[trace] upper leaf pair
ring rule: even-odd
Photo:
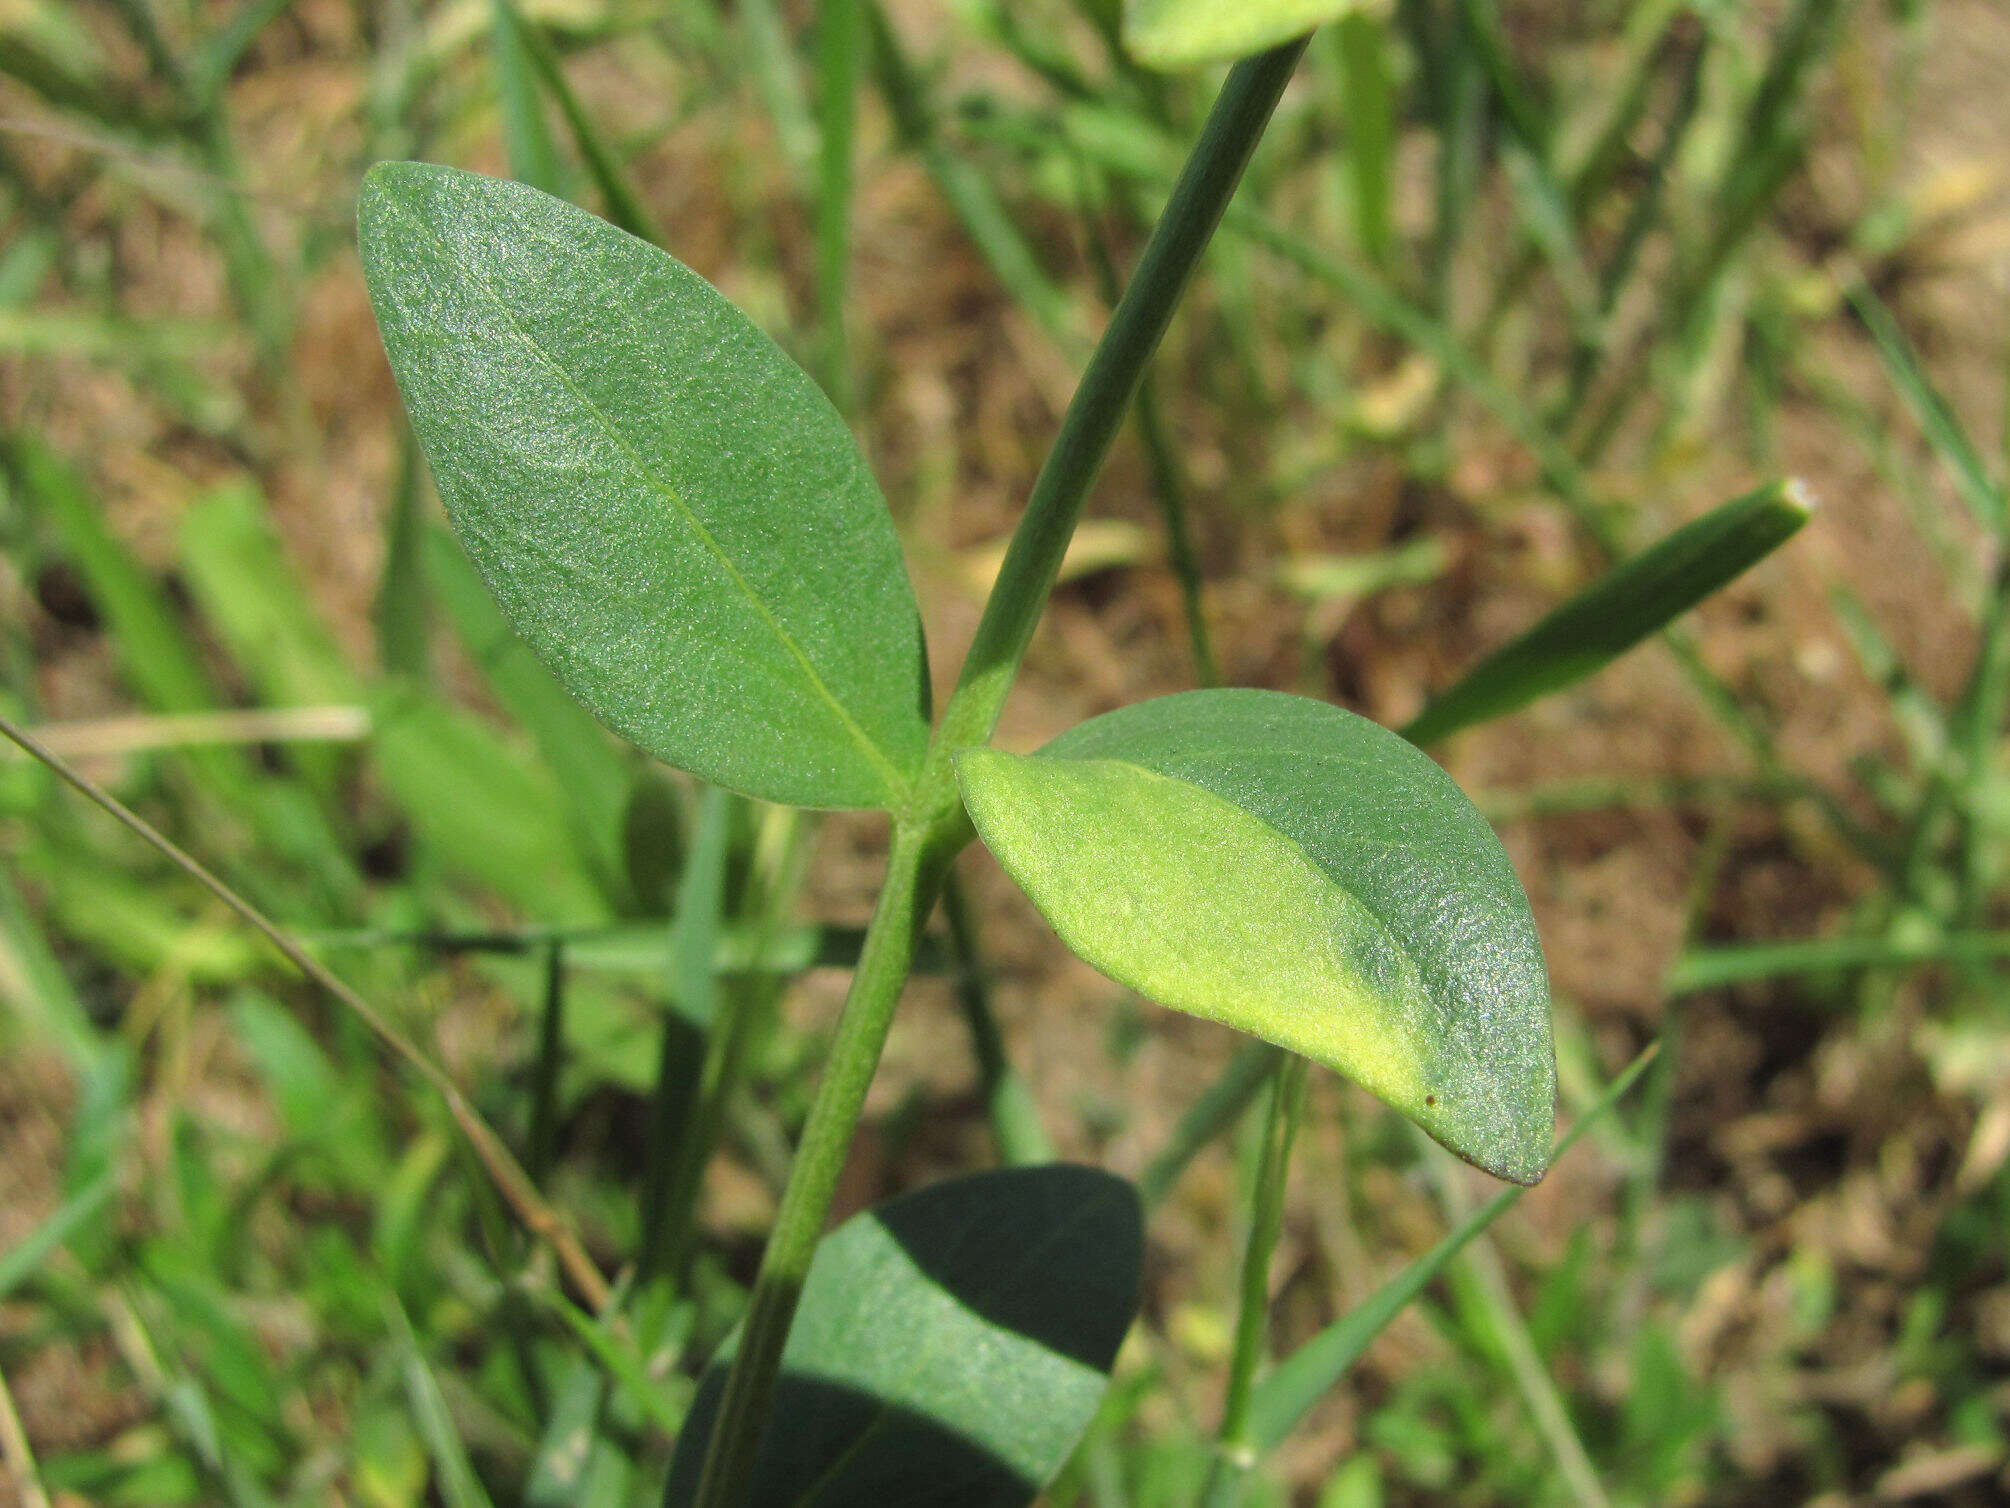
[[[902,807],[929,739],[921,628],[888,515],[843,424],[806,375],[703,280],[663,253],[566,204],[520,185],[418,164],[383,164],[369,175],[361,211],[364,262],[386,347],[455,526],[512,622],[569,689],[607,724],[666,761],[749,794],[804,805]],[[1088,723],[1035,760],[975,749],[962,754],[963,789],[977,827],[1078,953],[1156,999],[1263,1036],[1356,1077],[1475,1163],[1528,1182],[1546,1166],[1552,1090],[1543,963],[1519,883],[1496,839],[1446,776],[1398,737],[1336,708],[1269,693],[1212,692],[1165,699]]]

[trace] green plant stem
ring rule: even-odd
[[[774,970],[735,982],[741,998],[733,998],[713,1029],[696,1102],[680,1144],[666,1208],[669,1230],[664,1241],[662,1269],[680,1288],[687,1278],[694,1240],[699,1186],[725,1124],[727,1108],[744,1077],[750,1049],[788,975]],[[798,894],[802,872],[804,814],[791,810],[779,814],[787,826],[776,867],[763,888],[762,910],[750,954],[758,966],[777,939]]]
[[[855,178],[854,161],[858,96],[868,38],[863,0],[820,0],[817,22],[817,112],[819,136],[818,180],[815,201],[818,307],[824,387],[841,414],[851,411],[853,386],[847,316]]]
[[[534,1064],[530,1098],[530,1122],[526,1145],[526,1167],[532,1177],[542,1183],[549,1171],[556,1148],[559,1080],[564,1056],[566,967],[564,942],[554,940],[547,945],[544,1001],[540,1018],[538,1054]]]
[[[943,720],[937,746],[951,750],[988,741],[1055,578],[1084,503],[1134,393],[1210,237],[1224,213],[1265,125],[1307,43],[1303,38],[1237,65],[1229,76],[1068,409],[1012,541]]]
[[[907,810],[896,816],[885,879],[760,1269],[695,1496],[698,1508],[730,1508],[745,1499],[790,1323],[919,938],[952,859],[971,832],[955,791],[954,750],[988,740],[1051,587],[1079,513],[1136,386],[1304,48],[1302,39],[1237,65],[1224,85],[1191,157],[1068,409],[1011,545]]]
[[[1256,1462],[1256,1449],[1251,1427],[1251,1409],[1256,1373],[1264,1354],[1268,1332],[1270,1267],[1280,1231],[1291,1148],[1302,1116],[1306,1089],[1307,1059],[1287,1054],[1273,1076],[1263,1135],[1261,1158],[1251,1205],[1250,1226],[1242,1265],[1238,1314],[1221,1428],[1203,1499],[1205,1508],[1231,1508],[1240,1498],[1243,1481]]]
[[[1146,1167],[1138,1180],[1140,1198],[1148,1212],[1160,1206],[1196,1155],[1235,1121],[1265,1084],[1270,1081],[1284,1051],[1264,1041],[1246,1041],[1213,1082],[1194,1100],[1176,1124],[1171,1141]]]
[[[954,850],[950,844],[903,821],[896,823],[884,883],[791,1170],[755,1285],[696,1495],[698,1508],[724,1508],[744,1502],[781,1355],[800,1295],[920,933]]]
[[[1013,1066],[1006,1051],[1003,1034],[992,1008],[975,919],[964,887],[953,873],[944,887],[943,906],[950,936],[957,994],[972,1039],[979,1072],[980,1086],[1000,1158],[1008,1165],[1031,1165],[1053,1161],[1055,1154],[1029,1085]]]
[[[647,1178],[643,1192],[641,1242],[637,1265],[639,1283],[666,1272],[666,1253],[683,1250],[697,1190],[697,1169],[691,1169],[689,1147],[710,1048],[731,1026],[719,1020],[715,950],[723,910],[733,811],[739,799],[721,787],[706,787],[685,871],[680,878],[669,946],[671,985],[675,998],[666,1017]]]

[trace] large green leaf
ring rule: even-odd
[[[847,429],[808,376],[706,282],[663,252],[568,204],[522,185],[431,165],[385,162],[367,175],[358,211],[364,266],[385,347],[456,530],[511,622],[569,690],[606,724],[667,762],[748,794],[811,807],[887,806],[900,802],[926,746],[926,679],[919,618],[888,513]]]
[[[932,1503],[988,1508],[1027,1504],[1061,1466],[1098,1408],[1115,1353],[1136,1311],[1141,1271],[1143,1216],[1129,1184],[1092,1168],[1058,1164],[990,1172],[943,1182],[854,1217],[819,1244],[790,1336],[749,1503],[801,1508]],[[724,1357],[710,1366],[676,1451],[664,1502],[674,1508],[692,1500],[724,1381]]]
[[[1515,1182],[1535,1182],[1548,1166],[1554,1086],[1546,975],[1527,899],[1504,851],[1478,812],[1437,765],[1392,732],[1332,706],[1275,692],[1217,689],[1163,697],[1090,720],[1031,757],[973,748],[957,758],[964,797],[979,834],[1075,952],[1111,976],[1161,1003],[1233,1025],[1351,1075],[1474,1164]]]
[[[1152,68],[1173,69],[1241,58],[1290,41],[1354,8],[1359,0],[1127,0],[1123,25],[1124,44],[1134,56]]]

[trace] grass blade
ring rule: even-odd
[[[513,21],[526,57],[566,122],[579,156],[602,198],[606,218],[627,232],[653,244],[661,244],[660,232],[621,163],[607,145],[565,76],[555,52],[539,27],[524,18],[510,0],[497,0]]]
[[[1912,412],[1936,453],[1950,472],[1964,501],[1984,525],[2000,536],[2010,530],[2010,507],[2002,490],[1992,482],[1982,458],[1947,402],[1922,371],[1915,352],[1892,314],[1867,283],[1857,279],[1847,290],[1847,299],[1874,339],[1893,385]]]
[[[1754,980],[1864,968],[1940,964],[1978,964],[2010,959],[2010,932],[1967,932],[1909,942],[1890,937],[1850,937],[1753,943],[1691,949],[1679,959],[1664,985],[1670,995],[1683,995]]]
[[[943,902],[956,972],[956,992],[973,1041],[981,1088],[1000,1157],[1007,1164],[1025,1166],[1055,1161],[1055,1152],[1029,1084],[1011,1063],[1000,1027],[993,1010],[974,917],[966,890],[953,873],[945,886]]]
[[[115,1169],[107,1167],[82,1190],[60,1206],[22,1240],[0,1256],[0,1300],[4,1300],[54,1252],[65,1244],[74,1233],[101,1210],[116,1191]]]
[[[414,1421],[433,1461],[435,1486],[447,1508],[494,1508],[474,1470],[438,1382],[424,1356],[408,1316],[392,1289],[384,1288],[384,1302],[395,1329],[400,1371]]]
[[[1503,715],[1591,674],[1680,615],[1773,551],[1806,522],[1812,505],[1797,482],[1775,482],[1717,508],[1620,565],[1509,644],[1487,657],[1432,703],[1403,732],[1418,744],[1432,744],[1470,725]]]
[[[1387,53],[1387,26],[1383,17],[1358,7],[1342,16],[1332,28],[1332,45],[1340,66],[1346,126],[1346,159],[1353,204],[1355,234],[1370,265],[1382,266],[1387,260],[1393,240],[1394,151],[1397,125]]]
[[[1326,1391],[1337,1384],[1375,1337],[1478,1235],[1516,1203],[1527,1190],[1515,1185],[1496,1194],[1424,1255],[1414,1260],[1360,1305],[1287,1357],[1256,1389],[1251,1408],[1251,1438],[1260,1454],[1276,1449]],[[1631,1088],[1656,1054],[1652,1044],[1615,1078],[1556,1145],[1551,1166]]]
[[[476,1111],[450,1075],[385,1014],[323,966],[293,937],[120,801],[46,749],[11,721],[0,715],[0,734],[17,744],[114,819],[150,845],[265,938],[305,976],[341,1004],[441,1095],[462,1134],[518,1219],[537,1237],[549,1243],[569,1277],[595,1309],[603,1307],[611,1290],[564,1216],[546,1202],[501,1140]]]
[[[670,934],[671,1009],[666,1013],[664,1047],[652,1117],[648,1171],[641,1201],[641,1244],[637,1261],[638,1284],[666,1271],[674,1274],[687,1246],[704,1158],[690,1146],[709,1039],[719,1031],[715,954],[723,909],[735,797],[721,787],[706,788],[686,867],[679,886]]]
[[[1179,1119],[1170,1142],[1147,1166],[1138,1181],[1141,1198],[1148,1212],[1161,1205],[1194,1157],[1215,1138],[1236,1122],[1270,1077],[1283,1051],[1263,1041],[1246,1041],[1216,1079]]]

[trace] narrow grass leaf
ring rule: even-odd
[[[434,1484],[447,1508],[494,1508],[474,1469],[439,1384],[421,1350],[420,1343],[401,1303],[388,1287],[383,1297],[396,1329],[399,1367],[414,1420],[434,1465]]]
[[[1251,1436],[1261,1454],[1277,1449],[1323,1394],[1337,1384],[1377,1335],[1476,1237],[1517,1202],[1524,1190],[1508,1187],[1478,1208],[1431,1250],[1413,1261],[1359,1306],[1300,1347],[1257,1386],[1251,1408]],[[1558,1159],[1626,1094],[1652,1060],[1656,1049],[1650,1047],[1620,1074],[1556,1144],[1552,1159]]]
[[[1678,961],[1665,983],[1668,994],[1682,995],[1754,980],[1878,967],[1902,967],[1941,964],[1985,964],[2010,959],[2010,933],[1973,932],[1909,941],[1883,937],[1850,937],[1754,943],[1690,949]]]
[[[1388,57],[1387,21],[1361,8],[1342,15],[1333,31],[1341,73],[1346,132],[1346,159],[1352,196],[1355,232],[1365,256],[1377,266],[1386,261],[1393,239],[1393,195],[1396,122]]]
[[[1874,339],[1893,385],[1912,412],[1933,449],[1952,476],[1965,503],[1986,526],[2001,535],[2010,525],[2010,509],[2003,491],[1990,478],[1983,460],[1947,401],[1930,382],[1896,319],[1868,285],[1858,280],[1846,291],[1851,305]]]
[[[21,1240],[0,1256],[0,1300],[4,1300],[26,1279],[35,1273],[47,1258],[62,1246],[106,1205],[116,1191],[116,1170],[108,1166],[78,1193],[66,1201],[37,1225]]]
[[[1547,1167],[1555,1095],[1547,978],[1528,903],[1510,862],[1485,820],[1436,764],[1390,731],[1329,705],[1273,692],[1213,690],[1163,697],[1090,720],[1031,757],[971,748],[957,759],[966,806],[987,845],[1079,956],[1151,999],[1249,1032],[1354,1077],[1460,1155],[1501,1177],[1532,1184]]]
[[[893,806],[903,800],[925,747],[927,684],[919,618],[889,515],[848,431],[809,377],[702,279],[660,251],[569,205],[521,185],[421,163],[382,163],[369,173],[359,207],[365,267],[387,351],[456,529],[516,629],[589,711],[653,754],[732,789],[791,804],[826,807]]]
[[[960,1508],[1020,1508],[1057,1472],[1097,1411],[1115,1353],[1136,1312],[1142,1261],[1142,1214],[1131,1186],[1097,1169],[1057,1164],[995,1171],[942,1182],[853,1218],[821,1242],[811,1266],[787,1349],[749,1500],[811,1508],[913,1502],[957,1503]],[[664,1502],[671,1508],[690,1503],[726,1376],[724,1356],[709,1367],[677,1449]]]
[[[1796,482],[1775,482],[1721,506],[1617,566],[1503,648],[1488,656],[1433,702],[1404,730],[1404,736],[1420,745],[1435,743],[1466,727],[1501,716],[1596,672],[1767,556],[1800,529],[1810,514],[1811,502]]]

